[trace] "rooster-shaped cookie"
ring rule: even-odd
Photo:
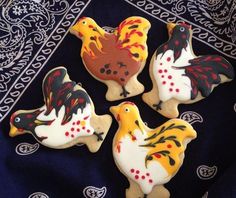
[[[97,25],[95,21],[88,17],[83,17],[71,28],[70,32],[82,40],[81,56],[87,70],[98,80],[105,83],[108,87],[108,90],[106,95],[106,99],[111,101],[125,98],[140,94],[144,91],[144,87],[137,79],[138,74],[141,72],[145,64],[148,53],[146,42],[147,38],[147,33],[150,27],[149,21],[141,17],[130,17],[126,19],[115,29],[114,33],[109,33]]]
[[[139,111],[135,104],[130,102],[124,102],[117,106],[111,107],[111,111],[119,124],[119,127],[113,140],[113,155],[116,163],[121,172],[127,177],[130,183],[130,187],[126,194],[126,197],[134,198],[139,197],[145,197],[148,195],[149,198],[153,197],[169,197],[169,193],[162,185],[166,183],[176,174],[183,162],[184,156],[184,152],[188,143],[193,139],[196,138],[196,132],[189,123],[180,119],[172,119],[160,126],[154,129],[151,129],[146,126],[139,115]]]
[[[191,26],[184,23],[177,24],[169,23],[167,26],[170,38],[167,42],[160,46],[153,55],[150,65],[150,74],[153,84],[153,88],[150,93],[145,93],[143,96],[144,101],[150,106],[165,116],[171,118],[177,117],[179,113],[177,108],[179,103],[192,103],[200,100],[208,96],[212,92],[213,88],[222,83],[232,80],[234,77],[234,73],[232,65],[222,57],[217,55],[205,55],[196,57],[193,52],[191,43],[192,35]]]
[[[32,110],[20,110],[14,113],[11,117],[10,123],[11,127],[9,135],[13,137],[20,134],[30,133],[34,136],[36,140],[45,146],[58,149],[70,147],[78,143],[85,143],[91,152],[96,152],[100,147],[108,131],[111,124],[111,116],[107,115],[99,116],[95,114],[93,103],[85,90],[74,82],[70,80],[67,71],[64,67],[59,67],[49,71],[43,82],[43,90],[45,105],[38,109]]]

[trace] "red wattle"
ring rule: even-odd
[[[117,121],[120,121],[120,115],[118,113],[117,117]]]

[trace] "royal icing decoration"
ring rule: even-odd
[[[135,104],[128,102],[124,102],[117,106],[111,107],[111,111],[114,115],[119,124],[119,127],[113,140],[113,155],[116,163],[120,170],[127,176],[129,180],[136,183],[145,195],[150,194],[154,186],[158,185],[162,185],[168,182],[177,172],[182,164],[184,156],[184,152],[187,144],[193,139],[196,138],[196,133],[190,124],[183,120],[179,119],[172,119],[160,126],[154,129],[151,129],[146,126],[139,115],[139,111]]]
[[[165,116],[170,117],[178,117],[178,112],[177,107],[179,103],[192,103],[209,96],[215,86],[221,83],[232,80],[234,76],[233,66],[222,57],[217,55],[205,55],[196,57],[192,50],[191,42],[192,36],[191,37],[192,32],[191,27],[184,23],[177,24],[169,23],[167,26],[169,33],[170,39],[158,48],[154,54],[150,66],[150,73],[153,84],[153,89],[151,92],[144,94],[143,99],[147,103],[154,109],[158,111]],[[172,109],[173,113],[170,112]]]
[[[81,56],[85,65],[87,70],[98,80],[104,82],[108,87],[107,100],[115,100],[129,97],[141,93],[143,90],[143,86],[137,86],[137,76],[141,71],[145,63],[148,53],[146,42],[147,38],[147,32],[150,27],[150,23],[145,19],[141,17],[130,17],[126,19],[117,27],[113,33],[109,33],[97,25],[93,19],[87,17],[83,17],[71,28],[70,32],[82,40]],[[119,87],[119,93],[113,93],[111,89],[114,88],[113,83]],[[128,84],[131,80],[131,85]]]
[[[11,116],[10,125],[11,125],[10,136],[20,135],[26,133],[30,133],[35,137],[37,141],[46,146],[54,148],[65,148],[81,142],[81,138],[92,136],[97,138],[97,142],[103,141],[111,123],[111,118],[107,115],[99,117],[104,119],[106,124],[105,131],[97,131],[96,128],[97,128],[96,124],[92,125],[92,120],[96,120],[97,118],[94,112],[93,104],[89,96],[84,89],[69,79],[66,69],[63,67],[59,67],[49,71],[43,82],[43,90],[45,105],[38,109],[34,110],[20,110],[16,112]],[[85,143],[87,143],[86,140],[82,139]]]

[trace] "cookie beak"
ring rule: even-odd
[[[77,23],[75,25],[70,28],[70,33],[80,38],[84,37],[83,36],[81,32],[79,31]]]
[[[169,36],[172,35],[173,29],[175,28],[176,24],[174,23],[168,23],[167,26]]]
[[[114,116],[117,120],[118,122],[120,119],[119,113],[120,107],[118,106],[112,106],[111,108],[110,106],[110,111]]]
[[[11,124],[11,128],[9,134],[10,137],[14,137],[20,134],[20,133],[16,127],[12,125]]]

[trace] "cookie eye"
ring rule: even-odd
[[[129,112],[130,111],[129,108],[125,108],[125,112]]]
[[[20,118],[18,117],[16,117],[15,120],[16,123],[20,122]]]
[[[183,32],[185,31],[185,28],[184,27],[180,27],[180,31]]]
[[[82,24],[85,25],[86,25],[86,21],[82,21]]]

